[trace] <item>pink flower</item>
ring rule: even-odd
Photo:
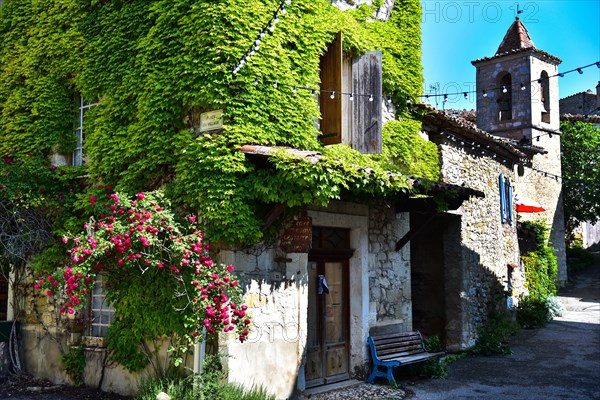
[[[92,205],[96,204],[97,200],[94,196],[89,196],[89,200]]]
[[[227,271],[229,272],[233,272],[234,268],[232,265],[228,265],[230,266],[227,266]]]
[[[63,235],[61,239],[61,240],[63,244],[67,244],[68,243],[68,239],[67,237]]]
[[[138,200],[143,200],[145,198],[145,194],[142,192],[141,192],[136,195],[136,196]]]

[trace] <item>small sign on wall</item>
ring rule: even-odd
[[[201,113],[200,118],[200,133],[204,132],[222,129],[223,127],[223,118],[222,120],[223,110],[222,109]]]

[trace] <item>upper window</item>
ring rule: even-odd
[[[541,121],[545,123],[550,123],[550,102],[549,81],[549,77],[547,71],[542,71],[539,81],[540,87],[541,116]]]
[[[366,154],[375,153],[381,153],[382,143],[381,135],[382,129],[382,82],[381,61],[382,53],[378,51],[369,52],[361,56],[352,58],[343,53],[343,37],[340,31],[320,60],[320,70],[321,90],[319,98],[319,104],[321,113],[320,128],[322,133],[319,138],[322,143],[327,144],[347,143],[353,148]]]
[[[91,297],[91,303],[89,307],[89,312],[90,322],[89,326],[90,336],[99,337],[105,337],[108,329],[114,319],[114,313],[115,311],[111,304],[107,303],[104,288],[104,284],[102,275],[98,274],[95,282]]]
[[[500,174],[499,177],[500,208],[501,212],[501,220],[502,224],[507,224],[511,225],[513,221],[513,188],[510,179]]]
[[[512,79],[511,74],[507,72],[501,76],[499,80],[497,101],[498,105],[498,119],[501,121],[508,120],[512,120]]]
[[[74,151],[72,156],[72,160],[71,164],[74,166],[80,166],[85,163],[84,148],[84,141],[85,137],[84,133],[85,123],[85,115],[88,110],[98,103],[87,102],[82,96],[79,96],[78,103],[78,113],[76,126],[75,130],[76,140],[76,147]]]

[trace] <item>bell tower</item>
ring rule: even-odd
[[[560,283],[565,283],[567,278],[564,233],[564,214],[562,200],[561,162],[560,151],[560,127],[558,75],[558,65],[562,62],[559,58],[536,48],[526,28],[517,16],[506,33],[495,54],[471,62],[476,68],[476,89],[477,127],[486,131],[493,135],[513,140],[529,146],[530,156],[522,161],[523,168],[516,178],[514,184],[514,194],[531,198],[543,205],[545,211],[539,214],[518,214],[519,221],[536,220],[543,218],[551,228],[550,239],[553,244],[558,263],[558,278]]]
[[[476,68],[476,91],[477,127],[496,135],[519,140],[525,137],[531,139],[537,137],[540,133],[552,131],[556,132],[559,128],[559,108],[558,77],[552,77],[558,73],[558,66],[562,60],[536,48],[526,28],[517,16],[505,35],[494,56],[482,58],[471,62]]]

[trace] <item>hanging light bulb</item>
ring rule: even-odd
[[[250,56],[256,55],[255,54],[255,47],[253,46],[249,54],[250,54]]]
[[[525,84],[523,83],[521,83],[521,90],[525,90],[526,88]]]
[[[391,104],[392,100],[392,97],[390,96],[388,96],[387,99],[388,104]]]
[[[502,92],[505,93],[509,92],[507,91],[509,90],[505,87],[507,86],[503,86]]]
[[[256,44],[254,46],[255,51],[258,51],[259,50],[259,46],[260,45]]]
[[[374,99],[372,94],[370,94],[369,97],[369,102],[372,102]]]
[[[483,97],[487,97],[488,95],[485,89],[484,91],[483,89],[482,93]]]
[[[273,85],[274,88],[277,88],[278,87],[278,83],[276,80]]]
[[[330,95],[330,99],[335,99],[335,91],[332,91]]]
[[[272,24],[270,24],[268,29],[272,32],[275,30],[275,26],[273,22],[270,23]]]
[[[596,68],[600,68],[600,61],[599,61],[594,64],[598,67]]]
[[[316,93],[315,89],[312,89],[311,91],[311,95],[314,97]]]
[[[290,0],[286,0],[286,5],[289,5],[287,6],[291,5],[292,1]]]
[[[552,133],[547,134],[549,135],[549,138],[552,138]]]
[[[266,33],[263,29],[263,32],[262,30],[259,36],[260,38],[264,38],[266,34]]]
[[[561,78],[565,76],[565,75],[566,74],[562,73],[557,74],[560,76],[558,77],[562,77]]]
[[[280,22],[279,18],[278,13],[276,13],[273,21],[275,25],[276,24]]]
[[[580,74],[583,74],[583,70],[581,68],[577,68],[577,72]]]
[[[354,99],[353,93],[350,93],[349,97],[349,101],[353,101]]]
[[[430,96],[428,95],[425,96],[427,101],[428,99],[429,101]]]
[[[297,87],[295,86],[293,86],[292,92],[295,93],[297,92]]]
[[[255,44],[257,47],[260,43],[261,41],[260,37],[261,38],[260,34],[259,37],[255,40]]]
[[[282,16],[286,14],[287,12],[286,8],[284,7],[286,6],[282,6],[280,10],[280,12]]]
[[[468,96],[467,92],[463,92],[464,99],[467,100],[468,98]]]
[[[256,77],[254,81],[254,85],[258,85],[259,83],[259,79]]]

